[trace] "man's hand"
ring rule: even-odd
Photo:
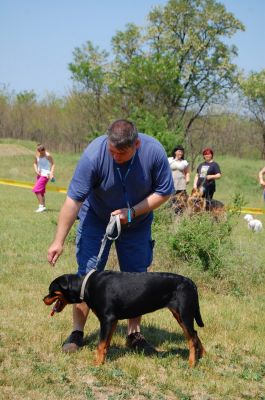
[[[63,246],[66,238],[70,230],[76,219],[77,215],[82,203],[74,200],[67,196],[67,197],[62,207],[60,212],[59,217],[55,238],[49,249],[48,248],[47,258],[50,264],[54,266],[63,251]]]
[[[54,242],[53,242],[48,250],[47,257],[49,263],[53,266],[55,266],[55,264],[62,253],[63,251],[63,246]]]
[[[111,215],[118,215],[120,216],[120,220],[121,224],[125,224],[128,223],[128,208],[122,208],[124,209],[119,209],[112,212]]]

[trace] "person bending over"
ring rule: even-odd
[[[112,123],[105,134],[92,141],[85,150],[78,164],[68,190],[67,197],[60,211],[57,229],[54,240],[48,251],[48,261],[54,266],[63,250],[64,242],[71,228],[78,215],[79,219],[76,243],[76,254],[78,266],[78,275],[83,276],[95,267],[102,240],[111,215],[119,215],[122,226],[121,234],[115,242],[116,250],[121,271],[136,272],[146,272],[152,261],[153,255],[153,242],[151,236],[151,227],[153,219],[153,211],[169,199],[174,190],[171,172],[165,151],[161,144],[153,138],[145,134],[139,133],[133,123],[127,120],[121,119]],[[63,351],[70,352],[78,350],[83,343],[83,333],[89,310],[85,302],[73,305],[73,331],[63,344]],[[155,349],[148,343],[140,332],[140,325],[141,317],[128,320],[127,345],[134,349],[152,353]],[[106,264],[112,242],[108,241],[101,258],[98,262],[97,269],[102,271]],[[128,222],[129,213],[132,219]]]

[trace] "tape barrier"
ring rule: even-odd
[[[265,209],[257,208],[252,208],[242,207],[241,209],[241,213],[247,214],[251,214],[260,215],[265,214]]]
[[[32,189],[34,185],[33,183],[18,181],[7,179],[0,179],[0,184],[12,186],[25,188]],[[258,208],[242,207],[241,209],[241,213],[248,214],[253,214],[258,215],[265,214],[265,209]],[[67,189],[62,187],[47,185],[46,190],[49,191],[63,193],[67,193]]]
[[[19,187],[23,188],[32,189],[34,185],[33,183],[25,182],[21,181],[17,181],[8,179],[0,179],[0,184],[5,185]],[[46,191],[56,192],[63,193],[67,193],[67,189],[62,187],[47,185],[46,187]]]

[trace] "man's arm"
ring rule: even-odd
[[[137,216],[150,212],[155,209],[157,208],[164,203],[170,198],[170,195],[167,195],[163,196],[156,193],[153,193],[143,200],[135,205],[133,205],[133,207],[135,211],[135,216]],[[112,212],[112,215],[120,215],[120,219],[122,224],[124,224],[128,222],[128,208],[122,208],[124,209],[119,209]]]
[[[135,215],[138,216],[149,212],[159,207],[164,203],[170,198],[170,195],[163,196],[159,194],[155,193],[153,193],[143,200],[137,204],[133,206],[133,207],[135,211]]]
[[[57,260],[62,253],[65,240],[70,230],[76,219],[78,213],[82,204],[82,202],[75,201],[69,197],[67,197],[61,209],[59,216],[56,234],[53,242],[48,250],[47,258],[50,264],[54,266]]]

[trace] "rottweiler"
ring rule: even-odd
[[[138,273],[107,271],[94,271],[87,279],[74,274],[66,274],[58,277],[50,284],[49,293],[43,300],[46,305],[50,305],[56,302],[53,308],[53,312],[61,312],[67,304],[86,302],[100,321],[100,332],[95,361],[96,365],[103,364],[115,329],[119,320],[134,318],[166,307],[170,310],[182,329],[188,341],[189,349],[189,367],[195,366],[197,360],[202,357],[205,351],[194,327],[194,318],[199,328],[204,326],[200,312],[197,288],[193,281],[186,277],[171,273],[150,272],[144,273]],[[81,288],[83,294],[80,299]]]

